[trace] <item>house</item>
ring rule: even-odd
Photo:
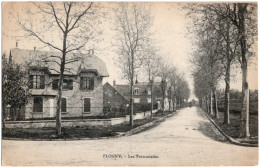
[[[133,97],[134,105],[137,107],[135,108],[147,110],[147,108],[150,108],[151,101],[153,100],[154,108],[162,109],[162,104],[163,102],[164,104],[165,111],[169,109],[169,104],[167,94],[167,90],[165,97],[164,102],[163,101],[163,96],[161,88],[161,82],[154,82],[153,87],[153,99],[151,99],[151,93],[150,86],[149,82],[136,82],[133,86]],[[126,84],[116,84],[115,80],[113,83],[113,87],[121,94],[127,99],[130,100],[130,85]]]
[[[102,83],[103,77],[108,77],[106,65],[101,59],[94,55],[84,55],[73,53],[67,53],[67,62],[74,60],[67,64],[64,73],[64,78],[62,88],[61,111],[61,117],[73,117],[96,116],[103,115],[103,88]],[[26,71],[28,71],[27,77],[29,80],[29,86],[32,96],[28,99],[28,103],[24,109],[20,117],[24,119],[39,118],[47,118],[56,116],[56,100],[59,77],[59,67],[57,59],[62,54],[58,52],[46,51],[32,50],[28,50],[15,48],[10,50],[10,54],[15,62],[22,65]]]
[[[108,82],[103,85],[103,100],[104,110],[106,113],[107,114],[111,114],[111,113],[116,115],[120,115],[127,114],[127,110],[129,105],[129,100],[125,98],[122,94],[111,85]]]

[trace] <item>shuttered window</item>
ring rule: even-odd
[[[61,98],[61,112],[67,112],[67,109],[66,98]]]
[[[43,99],[40,97],[35,97],[34,100],[33,108],[33,112],[43,112]]]
[[[84,98],[84,112],[90,112],[91,110],[91,99],[89,98]]]
[[[31,75],[30,74],[29,79],[30,84],[29,82],[29,88],[34,89],[44,89],[45,87],[45,80],[44,75]]]
[[[83,90],[94,90],[94,78],[88,77],[81,77],[80,84],[80,88]]]
[[[63,83],[62,89],[65,90],[73,90],[73,80],[69,79],[65,79],[64,78]],[[52,86],[53,89],[56,90],[58,89],[58,84],[59,80],[57,79],[53,81]]]
[[[52,88],[53,90],[57,90],[58,88],[58,84],[59,80],[57,79],[55,80],[53,80],[52,84]]]

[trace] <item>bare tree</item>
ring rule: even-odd
[[[66,71],[66,65],[79,60],[78,56],[68,57],[66,56],[70,53],[80,52],[76,55],[81,55],[81,51],[85,48],[90,39],[94,38],[97,31],[95,26],[98,16],[99,5],[97,5],[91,2],[62,2],[47,2],[45,3],[37,2],[32,4],[36,7],[36,10],[28,10],[27,15],[29,17],[18,16],[18,23],[22,29],[26,34],[27,37],[31,37],[39,41],[46,46],[53,50],[61,53],[60,56],[53,55],[44,58],[44,62],[49,62],[56,63],[59,67],[59,78],[57,98],[56,119],[56,129],[57,135],[61,135],[61,104],[62,88],[64,75],[64,71]]]
[[[178,72],[177,73],[177,68],[173,66],[170,69],[169,80],[170,78],[170,93],[169,97],[170,97],[173,103],[172,105],[173,111],[176,111],[176,106],[177,100],[176,95],[177,97],[177,87],[179,79]],[[170,109],[170,104],[169,107]]]
[[[158,73],[158,75],[161,79],[161,83],[162,99],[162,114],[164,114],[165,106],[165,101],[167,89],[167,80],[170,78],[168,78],[170,73],[169,66],[170,65],[168,65],[166,60],[162,60],[161,58],[160,65],[159,65],[160,67]]]
[[[160,58],[157,54],[157,50],[153,48],[155,47],[150,46],[150,47],[146,54],[144,61],[144,69],[146,74],[147,72],[148,76],[149,82],[151,94],[151,115],[150,119],[154,118],[153,117],[153,86],[155,77],[158,75],[158,71],[159,67]]]
[[[152,22],[152,16],[150,15],[150,11],[140,4],[132,3],[120,3],[118,8],[115,11],[116,18],[115,20],[115,24],[117,35],[118,47],[117,45],[118,51],[118,55],[120,55],[121,67],[124,74],[125,78],[127,78],[130,83],[130,125],[132,128],[134,124],[133,121],[133,93],[134,77],[137,69],[142,65],[146,50],[149,45],[151,36],[150,29]]]

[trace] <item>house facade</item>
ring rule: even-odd
[[[169,109],[169,104],[168,100],[167,91],[166,92],[165,98],[163,102],[163,94],[161,88],[161,83],[159,82],[154,82],[153,87],[153,99],[151,99],[151,91],[149,82],[136,82],[133,86],[133,97],[134,105],[137,106],[141,106],[141,109],[144,108],[150,107],[151,101],[153,101],[154,106],[154,110],[155,108],[160,109],[162,108],[162,104],[164,103],[164,109],[167,110]],[[130,100],[130,85],[126,84],[122,85],[123,84],[116,84],[116,82],[114,80],[113,86],[116,90],[122,94],[126,99]]]
[[[111,85],[108,82],[103,85],[103,98],[104,112],[105,110],[106,114],[110,114],[112,113],[118,115],[128,114],[127,113],[129,105],[129,100],[125,98],[122,94]]]
[[[108,74],[105,63],[95,55],[78,55],[74,53],[67,54],[67,60],[75,60],[77,61],[72,61],[65,66],[64,76],[62,88],[61,111],[61,117],[73,117],[96,116],[103,115],[103,88],[102,83],[103,77],[108,77]],[[56,116],[57,91],[59,79],[59,65],[57,65],[57,58],[62,53],[47,51],[28,50],[16,48],[10,50],[10,55],[16,63],[22,64],[26,71],[28,71],[29,86],[32,96],[28,99],[28,103],[24,109],[21,115],[24,119],[39,118],[50,118]]]

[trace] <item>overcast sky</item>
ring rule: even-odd
[[[159,54],[168,61],[176,65],[179,70],[185,74],[185,77],[189,83],[191,89],[193,89],[193,84],[191,76],[192,69],[190,61],[190,56],[195,47],[192,45],[191,38],[195,38],[187,34],[186,27],[190,20],[186,20],[184,11],[181,8],[181,4],[173,3],[146,3],[146,5],[151,7],[151,12],[154,18],[154,23],[152,28],[151,26],[156,43],[160,50]],[[112,45],[115,34],[112,29],[114,24],[113,16],[112,13],[102,25],[103,35],[102,34],[103,41],[99,43],[96,47],[95,55],[102,59],[106,64],[110,76],[104,79],[103,83],[107,82],[112,83],[114,79],[118,83],[127,83],[122,78],[121,72],[116,63],[117,56]],[[41,44],[38,42],[28,40],[15,37],[14,31],[10,32],[9,30],[14,30],[19,28],[14,24],[15,20],[9,15],[11,5],[15,11],[19,11],[25,6],[20,3],[18,5],[17,3],[9,4],[6,3],[2,5],[3,10],[2,31],[2,51],[9,53],[10,48],[14,48],[15,46],[16,40],[19,40],[19,48],[24,49],[31,49],[35,46],[40,49]],[[249,74],[250,88],[256,90],[258,85],[257,80],[257,60],[255,60],[249,68],[250,72]],[[231,84],[231,88],[241,89],[241,73],[239,69],[233,70],[234,78]],[[111,8],[112,8],[117,4],[107,3],[103,5],[107,8],[105,8],[108,12],[112,12]],[[224,85],[223,83],[219,85],[222,89]]]

